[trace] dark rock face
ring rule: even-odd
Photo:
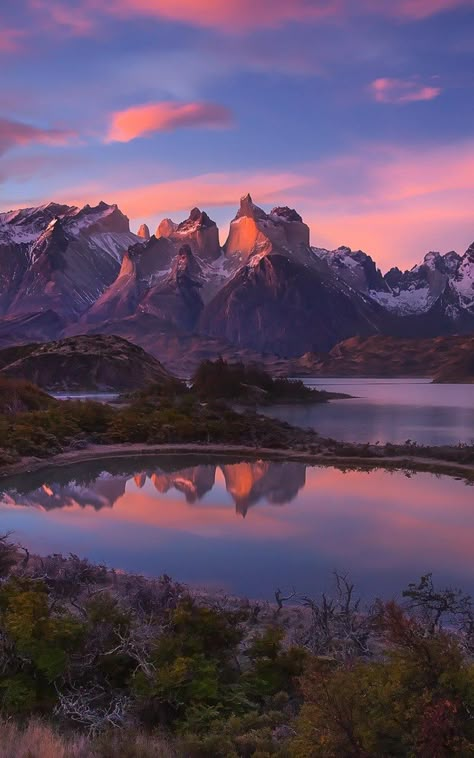
[[[105,290],[88,311],[84,314],[79,323],[81,325],[106,323],[113,320],[125,318],[134,314],[150,290],[159,279],[164,277],[170,266],[174,255],[173,245],[166,239],[152,236],[148,242],[135,244],[129,248],[123,259],[120,271],[116,280]]]
[[[65,322],[54,310],[45,310],[37,313],[29,313],[16,316],[12,316],[0,319],[0,347],[15,344],[22,344],[30,342],[41,342],[51,339],[56,339],[65,327]]]
[[[116,206],[100,203],[96,207],[86,206],[82,209],[54,204],[0,215],[0,311],[10,319],[51,309],[65,322],[75,320],[88,309],[117,276],[123,255],[129,245],[137,239],[129,230],[129,221]]]
[[[259,351],[289,356],[297,356],[309,351],[327,351],[341,339],[356,333],[368,335],[377,331],[380,320],[380,308],[358,295],[352,296],[344,286],[340,286],[331,274],[309,268],[282,255],[271,254],[262,258],[257,264],[243,267],[205,308],[200,321],[200,327],[204,333],[226,339],[233,344],[247,346]]]
[[[33,351],[2,369],[2,373],[11,377],[26,379],[49,391],[102,391],[106,390],[119,392],[143,387],[150,383],[167,381],[171,376],[157,360],[140,348],[118,337],[112,336],[80,336],[40,345]]]
[[[171,273],[149,290],[140,307],[140,311],[152,314],[164,322],[168,322],[173,326],[186,332],[193,329],[203,308],[203,303],[199,291],[202,286],[201,279],[202,274],[201,269],[189,245],[182,245],[172,267]]]
[[[23,277],[27,271],[29,259],[28,254],[28,245],[24,243],[17,244],[11,243],[2,244],[0,241],[0,316],[4,315],[8,310],[16,296]]]

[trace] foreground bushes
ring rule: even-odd
[[[403,604],[377,602],[362,610],[348,579],[337,575],[334,593],[318,600],[297,597],[298,606],[286,609],[278,592],[278,608],[225,597],[193,597],[186,588],[165,576],[158,580],[116,574],[75,556],[35,558],[15,547],[5,537],[0,540],[0,726],[0,755],[33,757],[186,756],[190,758],[264,757],[415,756],[434,758],[471,755],[474,750],[474,614],[470,598],[452,590],[437,591],[429,575],[407,589]]]
[[[315,433],[293,429],[285,423],[253,414],[240,414],[221,404],[202,404],[193,396],[185,394],[172,397],[149,397],[136,399],[129,405],[117,408],[109,405],[90,401],[64,401],[56,403],[46,409],[0,416],[0,444],[4,446],[0,453],[0,462],[8,463],[11,457],[26,456],[48,457],[64,450],[84,447],[88,444],[135,443],[151,444],[196,442],[251,445],[266,447],[289,447],[315,441]]]

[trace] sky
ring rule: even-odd
[[[220,226],[222,241],[242,195],[250,191],[255,202],[268,210],[276,204],[296,207],[310,227],[312,244],[333,249],[343,244],[370,253],[384,271],[394,265],[409,269],[430,250],[464,252],[474,239],[474,0],[17,0],[0,3],[0,211],[53,201],[74,204],[117,203],[130,218],[132,231],[145,221],[153,232],[163,216],[182,221],[194,205],[205,209]]]

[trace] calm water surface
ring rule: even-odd
[[[15,537],[36,553],[73,552],[121,569],[155,575],[166,572],[177,579],[201,586],[219,588],[253,597],[272,598],[275,588],[297,588],[300,592],[317,593],[329,585],[332,570],[349,571],[363,595],[391,596],[423,573],[433,571],[437,580],[474,592],[474,489],[459,480],[420,473],[409,476],[381,471],[344,473],[332,467],[309,467],[300,463],[248,462],[191,457],[132,459],[91,463],[13,478],[3,483],[0,493],[0,532],[14,531]]]
[[[409,439],[422,444],[439,445],[443,444],[474,443],[474,385],[437,385],[423,379],[320,379],[304,379],[306,385],[352,395],[354,399],[335,401],[326,404],[309,406],[278,406],[264,412],[298,426],[312,427],[325,436],[352,442],[384,442],[402,443]]]

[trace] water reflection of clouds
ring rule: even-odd
[[[51,480],[19,495],[11,490],[7,497],[17,505],[1,507],[4,528],[14,528],[35,550],[75,551],[123,568],[155,573],[167,570],[183,580],[223,584],[237,591],[270,594],[279,581],[307,588],[309,580],[319,582],[335,568],[351,571],[365,587],[396,588],[428,571],[474,589],[474,577],[472,488],[455,479],[419,473],[408,477],[401,472],[345,472],[332,468],[254,461],[250,463],[194,466],[166,472],[156,466],[144,472],[114,475],[103,473],[88,481],[84,471],[61,484]],[[44,504],[48,499],[53,506],[48,510]],[[66,507],[58,507],[62,497]]]

